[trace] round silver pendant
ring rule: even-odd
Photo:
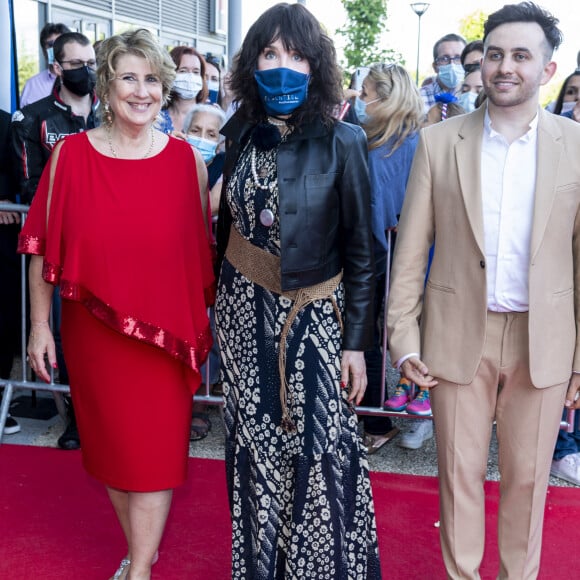
[[[273,212],[269,209],[264,209],[260,212],[259,217],[260,221],[263,226],[267,227],[271,227],[274,222],[274,216]]]

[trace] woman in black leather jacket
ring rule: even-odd
[[[226,431],[226,458],[233,529],[232,578],[302,578],[316,573],[316,578],[380,578],[375,521],[366,458],[358,433],[353,406],[361,400],[367,384],[363,351],[372,345],[374,284],[366,137],[361,128],[334,120],[334,114],[342,98],[341,77],[333,45],[314,18],[302,4],[279,4],[264,13],[251,28],[235,61],[230,86],[240,107],[222,131],[228,140],[218,230],[220,277],[216,307],[217,334],[222,354]]]

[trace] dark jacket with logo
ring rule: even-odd
[[[342,270],[346,296],[345,329],[342,348],[350,350],[367,350],[372,346],[373,326],[374,266],[373,260],[370,203],[370,183],[367,164],[367,143],[364,131],[359,127],[338,121],[330,128],[317,121],[294,131],[279,146],[277,165],[279,194],[281,261],[281,284],[283,290],[292,290],[313,285],[332,278]],[[223,194],[221,198],[217,237],[218,249],[218,267],[225,254],[232,219],[225,195],[227,184],[241,149],[250,137],[253,126],[235,116],[221,129],[227,141]]]
[[[55,86],[51,95],[30,104],[15,112],[12,118],[12,134],[13,146],[19,161],[18,174],[20,182],[21,203],[31,203],[44,168],[57,142],[68,135],[78,133],[95,127],[97,123],[95,113],[98,101],[94,97],[92,109],[86,123],[83,117],[74,115],[70,107],[61,100],[58,91],[58,82]]]

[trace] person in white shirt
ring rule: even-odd
[[[489,16],[484,28],[483,84],[488,100],[474,112],[431,126],[421,132],[400,219],[388,310],[390,355],[405,376],[418,385],[430,388],[438,455],[442,552],[448,579],[477,580],[485,546],[485,501],[484,484],[493,422],[497,423],[501,493],[498,521],[499,579],[534,580],[539,573],[544,506],[553,450],[564,406],[580,408],[580,385],[580,125],[539,108],[539,90],[556,72],[552,54],[562,41],[557,19],[531,2],[507,5]],[[436,244],[427,283],[423,286],[430,246]]]

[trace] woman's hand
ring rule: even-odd
[[[48,362],[53,368],[57,368],[55,342],[51,331],[48,322],[32,322],[31,332],[30,332],[27,350],[29,363],[32,369],[36,374],[40,378],[46,382],[50,382],[50,375],[46,367],[45,360],[45,354],[48,358]]]
[[[344,350],[341,363],[341,386],[348,387],[349,391],[348,401],[354,401],[357,406],[362,400],[364,394],[367,386],[367,379],[365,359],[363,351]]]

